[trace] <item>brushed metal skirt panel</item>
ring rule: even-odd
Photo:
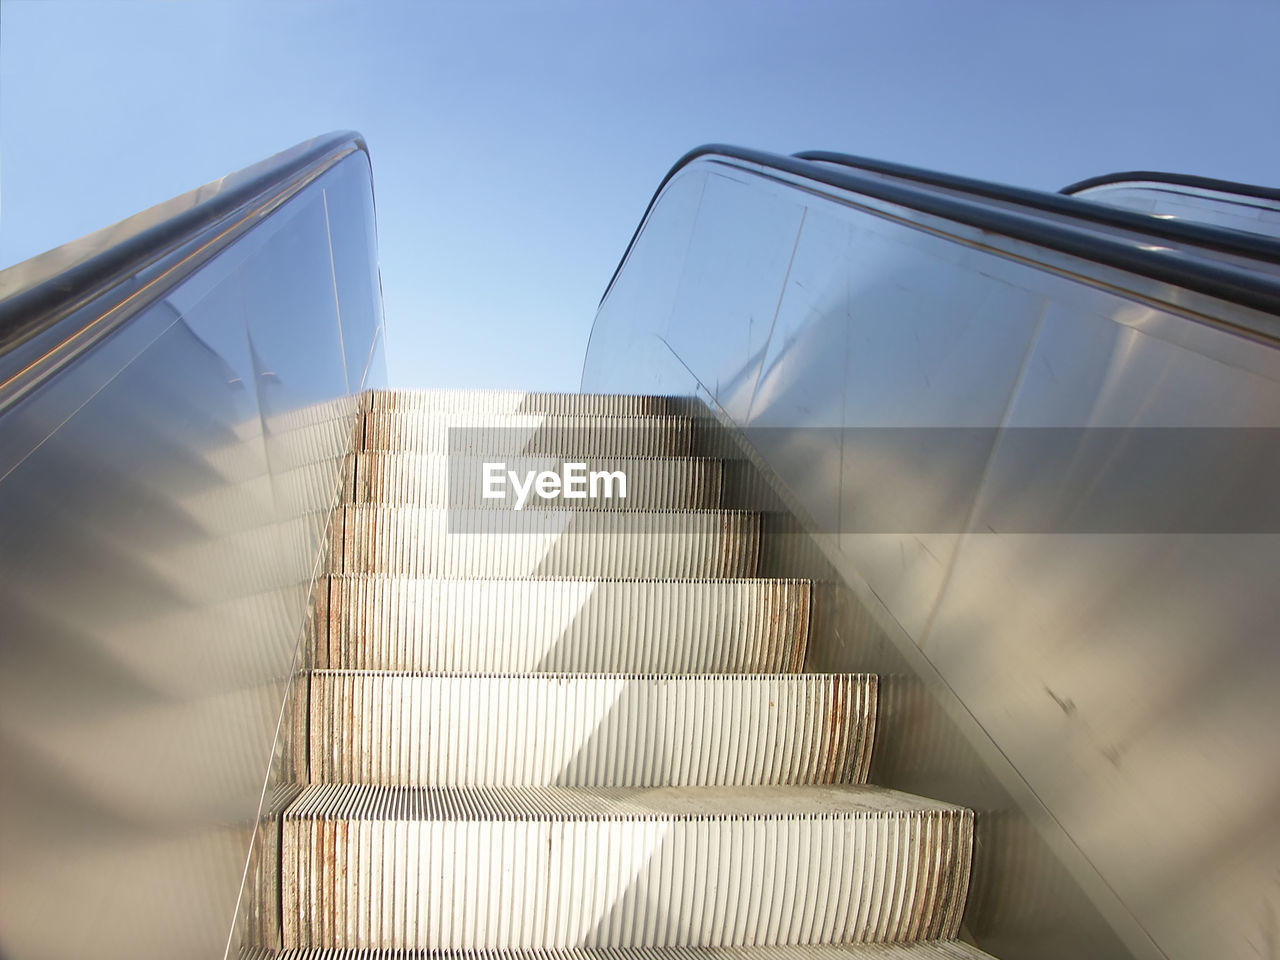
[[[960,808],[872,787],[671,788],[640,790],[563,788],[443,789],[330,785],[306,790],[285,814],[282,836],[285,947],[525,947],[791,944],[943,938],[957,934],[967,886],[972,840],[972,814]]]
[[[415,576],[502,577],[574,576],[671,578],[676,577],[748,577],[753,575],[759,558],[760,516],[737,511],[686,511],[582,512],[539,510],[520,513],[493,510],[447,511],[424,508],[347,505],[335,533],[330,572],[396,574]],[[471,532],[449,533],[450,521]]]
[[[877,677],[865,674],[727,675],[723,676],[621,675],[431,676],[367,672],[315,672],[310,679],[310,781],[408,786],[631,786],[865,783],[875,725]]]
[[[405,670],[431,672],[499,673],[510,672],[753,673],[797,672],[804,663],[809,632],[811,584],[802,580],[684,580],[518,579],[444,580],[354,576],[330,577],[328,591],[319,593],[317,666],[339,669]]]

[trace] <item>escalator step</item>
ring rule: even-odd
[[[599,457],[619,456],[642,457],[686,457],[692,453],[694,424],[689,417],[641,417],[575,416],[532,414],[493,415],[420,411],[394,411],[385,413],[368,412],[364,416],[362,450],[371,451],[477,455]]]
[[[700,407],[697,401],[687,397],[663,396],[555,393],[535,393],[505,390],[410,390],[388,391],[369,391],[363,395],[363,409],[378,412],[427,412],[461,414],[508,415],[527,414],[573,416],[678,416],[693,413]]]
[[[507,949],[355,950],[289,950],[279,953],[257,950],[242,951],[239,960],[991,960],[989,955],[970,945],[953,940],[911,943],[818,944],[801,946],[687,947],[615,948]]]
[[[864,674],[722,675],[423,675],[399,673],[315,671],[310,686],[311,781],[409,786],[689,786],[865,783],[875,722],[877,677]]]
[[[649,673],[770,673],[798,671],[803,665],[807,644],[812,585],[804,580],[694,580],[514,579],[448,580],[336,575],[318,595],[316,665],[329,668],[474,673],[580,672]]]
[[[327,785],[306,789],[283,816],[282,853],[284,942],[286,947],[499,947],[772,945],[875,940],[936,939],[956,936],[963,908],[972,846],[972,814],[960,808],[874,787],[523,788],[445,789]]]
[[[734,511],[531,511],[457,510],[348,504],[343,510],[342,523],[336,523],[330,572],[462,577],[530,577],[569,576],[657,578],[688,577],[751,577],[756,570],[760,528],[759,514]]]

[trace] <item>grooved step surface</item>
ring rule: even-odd
[[[835,674],[694,676],[544,675],[522,676],[431,676],[361,672],[316,672],[311,676],[311,782],[447,786],[635,786],[864,783],[875,719],[876,677],[868,675]]]
[[[430,454],[365,452],[356,457],[353,485],[344,492],[347,503],[399,503],[439,507],[513,507],[515,500],[485,499],[479,467],[464,475],[453,458]],[[586,466],[591,471],[621,472],[626,478],[626,496],[606,496],[603,482],[596,488],[600,496],[579,500],[543,500],[531,491],[524,509],[546,505],[583,509],[706,509],[720,506],[723,465],[717,460],[690,458],[593,458]],[[505,457],[504,467],[523,477],[532,472],[551,471],[563,476],[564,457]],[[464,476],[473,481],[460,490],[452,488]],[[510,484],[501,487],[510,493]]]
[[[694,398],[669,396],[545,393],[499,390],[409,390],[387,391],[370,391],[363,395],[362,409],[380,412],[406,412],[497,415],[530,414],[576,416],[655,416],[686,415],[702,407]]]
[[[454,960],[981,960],[985,954],[955,942],[964,909],[973,847],[973,813],[951,805],[865,785],[876,727],[878,679],[860,674],[802,674],[808,644],[812,587],[808,581],[758,579],[762,517],[722,508],[726,470],[738,462],[691,457],[707,439],[706,408],[692,398],[530,394],[512,391],[375,391],[361,396],[354,446],[342,472],[344,505],[332,523],[330,571],[316,599],[315,668],[294,688],[299,722],[290,741],[312,785],[282,797],[278,843],[279,898],[266,901],[290,958]],[[523,478],[543,471],[627,474],[627,498],[548,499],[482,496],[489,462]],[[325,493],[308,488],[291,493],[304,506]]]
[[[660,788],[647,790],[544,788],[435,789],[328,785],[305,790],[284,815],[282,839],[283,914],[285,947],[499,947],[761,945],[954,937],[963,908],[972,843],[972,814],[959,808],[873,787]]]
[[[990,960],[989,955],[974,947],[957,941],[932,941],[916,943],[817,944],[804,946],[740,947],[678,947],[615,949],[610,948],[514,949],[452,949],[404,951],[394,950],[288,950],[278,954],[265,951],[244,951],[240,960],[430,960]]]
[[[775,673],[801,670],[807,647],[811,585],[802,580],[616,580],[582,579],[526,580],[439,580],[350,576],[330,578],[328,591],[320,591],[316,622],[321,625],[316,664],[329,668],[478,673],[570,672],[659,673]]]
[[[492,415],[422,411],[365,412],[362,436],[362,450],[394,452],[415,451],[420,453],[592,457],[621,456],[644,457],[689,457],[693,443],[693,421],[687,417],[666,417],[568,416],[549,414]]]
[[[731,511],[642,511],[612,512],[457,510],[348,504],[334,532],[342,537],[334,546],[331,573],[386,573],[413,576],[475,577],[512,577],[581,576],[632,578],[713,577],[750,577],[756,570],[760,528],[759,514]],[[450,521],[468,532],[448,534]]]

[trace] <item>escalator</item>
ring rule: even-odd
[[[874,737],[876,677],[804,672],[809,581],[757,577],[760,516],[722,505],[721,460],[702,461],[705,484],[644,482],[633,468],[634,494],[583,510],[467,508],[449,500],[449,430],[478,431],[465,445],[486,457],[519,454],[525,467],[558,471],[617,452],[662,473],[698,463],[697,421],[685,415],[617,416],[619,408],[670,404],[662,397],[372,394],[359,464],[377,470],[368,486],[384,495],[344,508],[332,555],[321,669],[309,674],[309,784],[282,814],[284,947],[313,949],[612,950],[768,946],[801,954],[812,945],[926,941],[923,950],[895,949],[891,956],[979,956],[961,945],[932,943],[958,934],[971,855],[972,817],[969,810],[864,785]],[[591,606],[594,615],[575,630],[562,627],[568,611]],[[843,956],[883,956],[851,946]]]
[[[0,668],[0,953],[5,957],[366,957],[471,955],[690,960],[1268,956],[1277,946],[1274,690],[1280,523],[1270,505],[1280,407],[1280,245],[1264,233],[1225,229],[1230,193],[1215,192],[1211,222],[1165,217],[835,154],[782,157],[716,145],[685,156],[661,184],[600,303],[578,394],[386,390],[371,178],[363,142],[345,133],[308,144],[0,275],[0,576],[8,618]],[[577,503],[562,497],[577,466],[600,473]]]

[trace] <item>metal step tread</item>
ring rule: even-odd
[[[259,949],[242,951],[239,960],[993,960],[990,956],[974,946],[955,940],[935,940],[910,943],[868,943],[719,947],[562,948],[558,949],[484,948],[413,950],[344,950],[306,949],[277,952]]]
[[[933,816],[972,822],[972,812],[955,805],[873,785],[784,785],[672,787],[583,787],[535,786],[475,787],[389,786],[332,783],[307,786],[284,813],[284,820],[438,821],[452,823],[478,821],[615,821],[742,820],[917,819]]]
[[[454,672],[772,673],[800,671],[806,655],[812,587],[808,580],[756,579],[497,578],[447,579],[347,575],[329,577],[328,590],[317,591],[319,635],[316,663],[319,667]]]
[[[611,785],[616,786],[865,783],[874,735],[878,678],[870,674],[710,675],[541,674],[453,675],[359,671],[314,671],[310,681],[310,773],[312,782],[455,786]]]
[[[365,451],[412,451],[451,454],[474,454],[684,457],[692,453],[695,439],[695,420],[687,416],[643,416],[461,413],[425,410],[396,410],[385,412],[365,412],[360,429],[360,448]]]
[[[751,577],[757,566],[761,526],[760,514],[746,511],[714,510],[561,511],[549,510],[514,511],[347,504],[334,528],[330,573],[395,573],[419,576],[494,576]]]
[[[577,467],[582,492],[597,494],[580,499],[541,498],[532,487],[522,505],[523,509],[558,507],[565,509],[708,509],[720,507],[723,482],[723,460],[692,457],[609,457],[595,457]],[[506,480],[496,488],[504,494],[503,498],[484,498],[483,467],[477,458],[433,453],[365,451],[356,455],[352,480],[344,491],[345,502],[412,504],[441,507],[513,508],[518,501],[512,484]],[[567,464],[576,462],[570,457],[517,455],[502,458],[502,470],[515,472],[524,484],[528,475],[547,471],[564,478]],[[616,479],[606,484],[599,480],[592,489],[590,473],[622,474],[626,482],[625,497]]]
[[[284,814],[281,836],[285,946],[504,947],[754,945],[945,939],[957,935],[967,887],[973,840],[973,814],[961,808],[875,787],[785,786],[668,788],[445,788],[326,785],[306,789]]]
[[[361,409],[379,412],[392,411],[438,411],[463,413],[597,415],[630,416],[681,415],[704,409],[695,398],[678,396],[526,392],[509,390],[469,390],[424,389],[420,390],[369,390],[361,396]]]

